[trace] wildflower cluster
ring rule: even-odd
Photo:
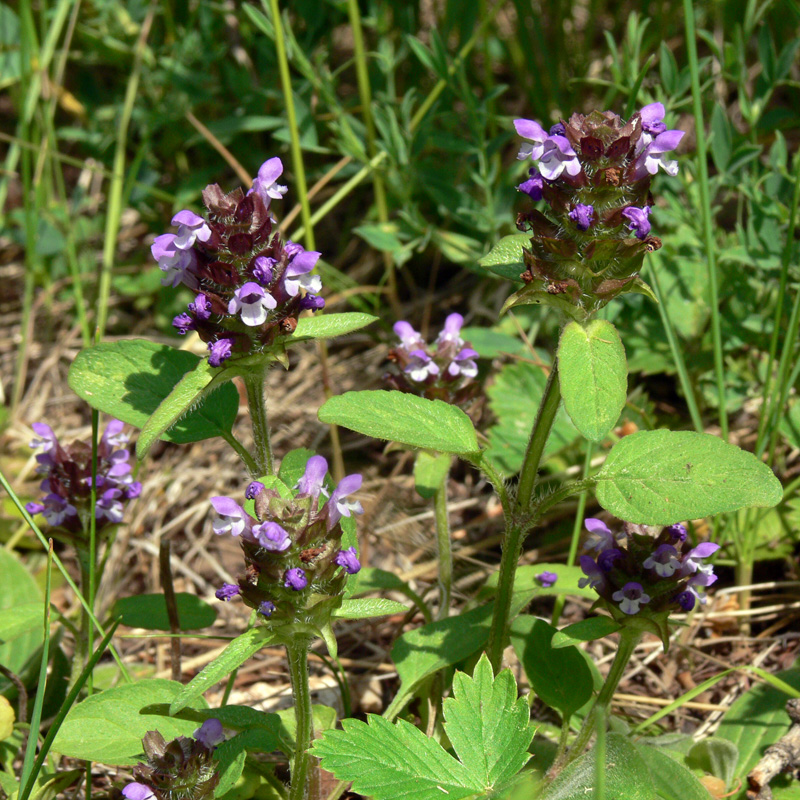
[[[33,423],[32,427],[38,438],[31,441],[31,448],[41,451],[36,455],[38,473],[44,476],[40,486],[45,495],[38,501],[29,502],[25,507],[31,515],[42,514],[50,526],[59,530],[67,538],[79,540],[88,535],[91,515],[92,465],[92,448],[89,442],[77,441],[67,445],[61,444],[50,426],[44,423]],[[95,519],[98,533],[122,521],[126,503],[141,494],[141,484],[133,480],[129,451],[124,448],[130,438],[123,432],[123,422],[111,419],[97,445]]]
[[[440,399],[456,404],[464,404],[475,396],[479,388],[474,379],[478,373],[476,359],[479,354],[459,336],[464,321],[462,315],[454,312],[446,318],[444,326],[433,344],[429,346],[418,332],[407,321],[397,321],[392,328],[402,343],[390,351],[389,358],[400,368],[400,374],[388,374],[384,378],[394,389],[421,395],[430,399]]]
[[[134,782],[127,784],[119,793],[127,800],[205,800],[214,796],[214,791],[219,782],[217,767],[212,758],[215,748],[225,739],[221,722],[216,718],[207,719],[194,733],[193,739],[181,736],[167,743],[161,734],[155,731],[148,732],[142,741],[147,763],[140,763],[133,768]]]
[[[517,187],[536,201],[545,200],[551,215],[535,210],[519,214],[517,228],[532,232],[531,249],[523,252],[527,269],[521,278],[576,318],[594,312],[620,293],[647,290],[637,278],[645,253],[660,248],[660,239],[650,235],[653,200],[650,190],[651,177],[661,169],[671,176],[677,175],[678,164],[666,155],[676,148],[684,134],[679,130],[666,130],[664,105],[652,102],[637,112],[626,122],[610,111],[575,114],[546,131],[536,120],[515,119],[516,132],[525,139],[517,158],[537,162],[529,171],[529,179]]]
[[[324,456],[313,456],[307,462],[304,473],[292,491],[282,492],[256,480],[248,485],[244,496],[251,504],[252,514],[230,497],[215,497],[210,500],[217,514],[213,522],[214,532],[221,535],[227,533],[239,539],[245,556],[247,567],[237,584],[225,584],[215,593],[218,599],[228,601],[239,594],[246,604],[274,622],[303,620],[312,595],[338,597],[341,593],[347,576],[357,573],[361,567],[355,547],[342,549],[342,520],[364,512],[360,503],[349,497],[361,487],[362,475],[347,475],[330,494],[324,487],[328,466]]]
[[[590,534],[585,548],[596,553],[596,557],[585,555],[580,556],[580,565],[585,577],[578,582],[581,587],[589,586],[595,589],[612,615],[619,620],[639,613],[654,614],[676,610],[691,611],[698,601],[704,604],[707,598],[704,589],[718,580],[711,566],[703,561],[719,549],[719,545],[707,541],[691,548],[687,540],[687,531],[683,525],[677,524],[664,528],[654,537],[648,533],[640,532],[642,528],[625,522],[625,533],[615,534],[599,519],[587,518],[584,523]]]
[[[173,325],[181,335],[193,329],[208,346],[210,366],[217,367],[232,356],[260,353],[269,347],[278,335],[293,333],[299,312],[307,309],[316,310],[324,307],[319,276],[310,274],[322,254],[306,250],[299,244],[283,240],[273,229],[275,221],[269,210],[271,200],[281,198],[288,189],[277,182],[284,168],[277,156],[263,163],[248,193],[239,188],[226,195],[217,184],[207,186],[202,195],[208,214],[204,217],[187,210],[179,211],[172,220],[178,231],[157,236],[150,250],[164,274],[162,284],[176,286],[182,283],[196,293],[186,311],[175,317]]]

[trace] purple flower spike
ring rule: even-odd
[[[539,165],[539,171],[546,180],[556,180],[564,172],[573,177],[578,175],[582,169],[581,164],[575,152],[566,137],[557,135],[547,139],[544,144],[544,148]]]
[[[215,367],[221,366],[224,361],[231,357],[232,351],[232,343],[230,339],[224,338],[208,343],[209,354],[208,361],[210,366]]]
[[[284,285],[287,294],[291,297],[295,297],[299,292],[300,288],[315,294],[319,293],[322,288],[320,275],[310,275],[321,255],[320,252],[303,250],[292,258],[285,272]]]
[[[285,529],[275,522],[267,521],[253,528],[253,535],[260,546],[266,550],[272,552],[283,552],[291,546],[292,542]]]
[[[275,604],[270,601],[266,600],[261,602],[258,609],[258,613],[262,615],[267,618],[271,617],[276,608]]]
[[[557,572],[544,571],[535,576],[537,580],[543,588],[550,588],[557,582],[558,578]]]
[[[656,548],[655,552],[643,562],[643,568],[654,570],[658,576],[664,578],[672,576],[681,565],[678,553],[675,547],[669,544],[663,544]]]
[[[353,500],[346,500],[347,496],[359,490],[363,481],[361,474],[353,474],[344,477],[333,492],[327,505],[328,509],[328,516],[327,529],[331,530],[339,521],[343,517],[350,517],[352,513],[363,514],[361,502]]]
[[[577,228],[582,231],[588,230],[592,223],[594,216],[594,210],[593,206],[578,203],[568,214],[569,218],[575,223]]]
[[[622,557],[622,551],[617,548],[610,548],[600,553],[597,560],[598,565],[603,572],[609,572],[613,569],[615,561]]]
[[[193,734],[193,738],[201,743],[211,751],[218,745],[225,740],[222,723],[219,719],[213,718],[209,718],[203,722],[200,728],[196,729]]]
[[[409,351],[422,347],[425,343],[421,335],[406,321],[398,321],[393,326],[393,331],[400,339],[403,347]]]
[[[295,591],[302,591],[308,584],[307,578],[303,569],[299,568],[293,568],[286,571],[284,586]]]
[[[287,187],[276,183],[283,171],[283,167],[281,159],[277,157],[273,157],[262,164],[254,181],[252,188],[248,193],[254,192],[260,195],[266,206],[269,207],[271,199],[282,199],[283,195],[287,192]]]
[[[547,133],[539,123],[533,120],[521,119],[515,119],[514,124],[517,134],[523,138],[528,140],[533,143],[522,143],[516,159],[523,160],[530,158],[536,160],[541,159],[544,148],[545,141],[548,137]]]
[[[245,491],[245,499],[254,499],[260,492],[264,490],[264,484],[258,481],[252,481],[247,487]]]
[[[446,319],[443,328],[436,340],[437,343],[456,343],[458,347],[464,343],[460,337],[460,331],[463,325],[464,319],[462,315],[457,313],[452,313]]]
[[[336,564],[344,568],[345,572],[350,575],[358,573],[361,569],[361,565],[357,555],[355,547],[351,547],[339,552],[334,560]]]
[[[464,348],[457,354],[447,370],[448,374],[454,377],[460,375],[466,378],[474,378],[478,373],[478,366],[475,360],[479,356],[478,352],[470,348]]]
[[[602,520],[595,518],[586,518],[584,524],[590,535],[586,542],[586,549],[600,551],[615,547],[616,541],[613,533]]]
[[[419,349],[409,353],[410,361],[403,370],[415,382],[422,383],[426,381],[428,377],[437,375],[440,371],[438,366],[432,359],[425,350]]]
[[[240,594],[240,587],[237,585],[228,583],[224,583],[215,593],[215,597],[219,600],[227,602]]]
[[[212,497],[210,501],[218,516],[214,519],[212,524],[214,532],[218,535],[229,533],[233,536],[237,537],[249,531],[251,526],[250,518],[242,508],[232,498],[224,496]]]
[[[124,423],[116,419],[111,419],[108,424],[102,436],[101,441],[113,448],[119,448],[123,447],[128,443],[129,439],[128,435],[123,433]]]
[[[174,246],[180,250],[186,251],[193,247],[195,241],[206,242],[211,238],[212,232],[204,218],[188,210],[181,210],[172,218],[172,224],[178,226],[178,233],[174,240]]]
[[[231,314],[240,313],[242,321],[245,325],[253,327],[262,325],[267,320],[267,311],[275,308],[277,303],[274,297],[255,282],[248,282],[234,291],[234,297],[230,300],[227,311]]]
[[[194,330],[195,324],[191,316],[185,311],[173,318],[172,324],[180,335],[184,335],[189,331]]]
[[[683,525],[678,523],[670,526],[666,529],[672,540],[682,542],[686,541],[688,535],[686,527]]]
[[[144,784],[137,782],[129,784],[122,789],[122,795],[128,800],[155,800],[155,796],[150,788]]]
[[[262,256],[258,256],[255,260],[254,264],[253,275],[258,282],[263,286],[268,286],[272,281],[274,276],[273,269],[277,262],[274,258]]]
[[[198,294],[193,302],[189,303],[188,307],[189,311],[193,312],[199,320],[209,320],[211,313],[211,307],[207,297],[203,294]]]
[[[182,282],[190,288],[196,288],[198,284],[195,276],[190,272],[195,263],[195,257],[192,250],[180,250],[175,243],[176,238],[174,234],[164,234],[155,238],[154,242],[151,248],[151,252],[159,267],[166,274],[161,278],[162,285],[175,287]]]
[[[663,104],[657,102],[646,105],[641,109],[640,114],[643,131],[652,136],[655,136],[666,131],[666,125],[663,121],[665,114],[665,109]]]
[[[317,498],[323,489],[324,480],[328,470],[328,465],[326,459],[318,455],[314,455],[307,461],[304,474],[297,483],[295,488],[300,495],[310,495],[314,498]]]
[[[612,599],[619,603],[621,611],[626,614],[631,615],[638,613],[640,605],[650,602],[650,596],[645,593],[641,584],[634,582],[627,582],[623,588],[612,594]]]
[[[622,216],[630,221],[629,229],[633,232],[636,237],[643,241],[649,234],[651,229],[651,225],[648,218],[651,210],[651,206],[645,206],[642,209],[632,206],[625,208],[622,212]]]
[[[596,562],[590,556],[582,555],[579,560],[581,569],[586,577],[579,579],[578,584],[579,588],[584,588],[588,586],[597,590],[606,584],[607,580],[605,575]]]
[[[544,180],[538,170],[533,168],[529,170],[529,179],[518,185],[517,190],[529,195],[533,201],[537,202],[542,199],[543,195]]]
[[[58,447],[58,441],[54,432],[50,426],[44,423],[36,422],[31,425],[34,432],[39,438],[31,440],[29,446],[33,449],[42,449],[43,453],[49,453]]]
[[[675,600],[684,612],[689,612],[694,608],[696,601],[695,594],[690,591],[685,591],[678,594]]]

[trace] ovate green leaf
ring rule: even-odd
[[[530,246],[530,236],[525,234],[513,234],[502,238],[493,249],[478,262],[485,270],[506,279],[521,283],[521,274],[527,270],[523,257],[523,249]]]
[[[478,452],[479,448],[474,427],[468,416],[458,408],[439,400],[431,400],[396,391],[352,391],[328,399],[320,409],[318,415],[322,422],[340,425],[375,438],[389,440],[414,447],[431,449],[446,453],[465,454]]]
[[[659,430],[639,432],[623,438],[612,448],[604,465],[597,475],[597,499],[604,508],[619,518],[633,523],[663,525],[730,511],[749,506],[772,507],[782,500],[781,484],[768,466],[749,453],[710,434]]]
[[[684,765],[657,747],[643,743],[636,746],[636,752],[643,759],[650,769],[651,777],[659,800],[710,800],[709,792],[700,782],[696,776]]]
[[[568,414],[579,431],[587,438],[596,442],[602,441],[616,424],[627,397],[627,367],[624,348],[616,329],[609,321],[596,319],[583,326],[574,321],[567,324],[562,332],[558,349],[558,373],[562,397]]]
[[[0,646],[0,663],[15,673],[19,673],[27,661],[42,644],[44,620],[41,593],[33,577],[13,553],[0,547],[0,572],[3,576],[3,588],[0,594],[0,614],[10,625],[4,638],[14,640]],[[17,609],[25,607],[18,620],[26,630],[14,626],[13,621],[17,619]],[[40,609],[39,624],[34,624],[35,606]]]
[[[306,340],[334,338],[360,329],[374,322],[378,318],[369,314],[357,312],[347,312],[345,313],[334,313],[300,318],[296,328],[292,335],[282,341],[287,345]]]
[[[112,616],[121,616],[123,625],[150,630],[158,630],[169,631],[170,627],[165,596],[161,594],[143,594],[117,599],[112,610]],[[179,592],[175,597],[181,631],[195,630],[212,625],[217,616],[216,610],[195,595]]]
[[[582,641],[592,641],[606,636],[616,632],[620,629],[621,625],[609,617],[601,616],[588,618],[568,626],[556,632],[551,640],[551,646],[555,649],[569,646]]]
[[[402,603],[384,598],[377,598],[373,599],[344,599],[340,607],[334,610],[332,617],[342,619],[364,619],[381,616],[406,613],[409,608]]]

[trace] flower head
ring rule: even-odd
[[[240,588],[236,584],[224,583],[215,593],[215,597],[220,600],[227,602],[240,594]]]
[[[273,157],[264,162],[260,167],[256,178],[253,182],[253,186],[248,193],[257,193],[264,203],[265,207],[269,207],[271,199],[281,199],[288,190],[286,186],[277,184],[277,180],[281,175],[283,171],[283,167],[281,159],[277,157]]]
[[[298,482],[295,487],[300,495],[310,495],[316,499],[323,490],[324,481],[328,470],[328,465],[325,457],[314,455],[307,461],[304,473]]]
[[[649,221],[650,207],[646,205],[642,208],[631,206],[623,209],[622,214],[630,223],[628,227],[638,239],[643,240],[650,234],[651,224]]]
[[[221,366],[223,362],[230,358],[232,354],[232,341],[228,338],[221,339],[208,343],[209,356],[208,361],[210,366],[215,367]]]
[[[288,570],[285,575],[285,587],[294,591],[301,591],[307,587],[308,581],[305,572],[302,568],[293,568]]]
[[[213,522],[213,530],[218,536],[229,532],[232,536],[237,537],[250,532],[252,525],[252,520],[242,507],[229,497],[220,496],[211,498],[211,503],[217,514]]]
[[[635,614],[639,611],[640,605],[650,602],[650,596],[645,593],[641,584],[634,582],[627,582],[624,587],[612,594],[612,599],[618,602],[622,612],[629,615]]]
[[[578,229],[582,231],[587,231],[592,224],[595,215],[593,206],[579,203],[568,214],[569,218],[573,221]]]
[[[344,477],[333,492],[327,505],[328,509],[328,520],[327,525],[329,530],[335,526],[342,517],[350,517],[353,513],[362,515],[363,509],[360,501],[347,499],[349,495],[361,489],[363,479],[360,474],[353,474]]]
[[[536,168],[529,169],[529,178],[517,186],[518,191],[526,193],[535,203],[542,199],[543,195],[544,180]]]
[[[552,181],[558,179],[564,171],[569,176],[578,176],[583,169],[575,151],[570,144],[567,137],[556,135],[546,139],[539,166],[539,171],[545,180]]]
[[[210,718],[205,720],[199,728],[194,731],[193,736],[195,740],[200,742],[209,749],[213,749],[218,745],[225,740],[222,723],[219,719],[214,718]]]
[[[345,550],[341,550],[337,556],[336,555],[335,563],[343,568],[350,575],[358,573],[361,569],[361,565],[355,547],[350,547]]]
[[[264,490],[264,484],[258,481],[252,481],[247,487],[245,491],[245,499],[254,499],[260,492]]]
[[[208,224],[204,218],[188,210],[182,210],[175,215],[172,220],[172,224],[178,227],[178,233],[175,237],[173,243],[176,248],[180,250],[188,250],[193,247],[196,241],[204,243],[211,239],[212,232]]]
[[[155,800],[155,796],[150,788],[144,784],[138,782],[134,782],[129,784],[122,789],[122,795],[128,800]]]
[[[521,119],[515,119],[514,125],[518,135],[525,139],[530,140],[521,145],[517,158],[523,160],[530,158],[535,161],[540,159],[544,150],[545,141],[548,139],[548,135],[539,123],[533,120]]]
[[[557,572],[544,571],[536,575],[536,579],[543,588],[550,588],[557,582],[558,578]]]
[[[276,552],[282,552],[286,550],[291,546],[292,542],[286,530],[277,523],[272,521],[268,521],[254,527],[252,533],[259,545],[266,550]]]

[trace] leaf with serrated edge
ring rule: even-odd
[[[597,486],[596,495],[601,506],[620,519],[639,524],[666,525],[752,506],[773,507],[782,499],[782,487],[770,468],[752,454],[709,434],[660,430],[639,432],[623,438],[611,450],[604,465],[596,476]]]
[[[170,714],[175,714],[182,709],[191,704],[212,686],[225,678],[268,642],[273,636],[272,632],[265,628],[253,628],[233,640],[217,658],[211,662],[186,685],[170,704]]]
[[[561,334],[558,350],[558,374],[561,392],[567,412],[578,430],[588,439],[595,442],[602,441],[616,424],[627,398],[627,366],[624,348],[616,328],[607,320],[593,320],[585,327],[575,322],[568,323]]]
[[[461,409],[439,400],[429,400],[399,391],[353,391],[329,398],[319,410],[318,415],[322,422],[340,425],[375,438],[395,441],[406,445],[457,454],[476,453],[479,449],[474,427],[469,418]]]
[[[528,751],[534,732],[530,724],[530,711],[525,698],[518,698],[516,682],[510,670],[501,670],[495,679],[488,659],[484,653],[474,670],[472,679],[462,672],[456,672],[453,681],[453,697],[444,701],[445,729],[459,759],[486,790],[498,790],[514,778],[531,757]]]
[[[474,797],[482,788],[465,766],[447,753],[438,743],[404,720],[399,720],[395,725],[377,715],[368,715],[369,724],[353,719],[343,719],[341,731],[330,731],[314,742],[312,753],[322,760],[322,767],[332,773],[339,779],[352,781],[355,791],[378,800],[463,800]]]

